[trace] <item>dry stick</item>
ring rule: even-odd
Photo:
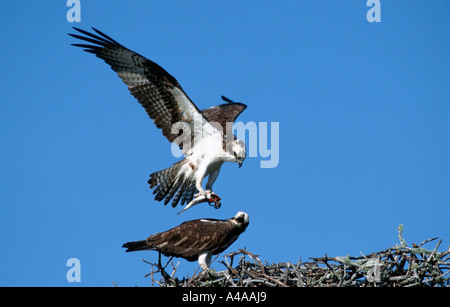
[[[439,238],[437,237],[433,237],[435,238],[428,239],[424,241],[418,245],[420,247],[425,244],[427,243],[435,240]]]
[[[284,279],[283,280],[285,281],[283,282],[284,286],[287,286],[288,279],[290,267],[290,263],[288,261],[287,266],[285,269]]]
[[[179,260],[176,266],[175,266],[171,260],[171,262],[173,271],[171,275],[170,276],[171,279],[173,279],[173,278],[180,263],[180,262]]]
[[[432,257],[435,253],[437,249],[440,245],[442,241],[442,239],[440,239],[433,251],[428,258],[426,262],[429,262],[430,261]]]
[[[151,276],[152,280],[152,286],[153,284],[153,266],[154,266],[158,269],[155,273],[160,272],[163,277],[166,284],[170,284],[174,282],[174,278],[173,280],[170,275],[165,271],[165,269],[169,263],[171,263],[173,257],[170,257],[168,262],[167,262],[165,266],[162,266],[161,261],[161,253],[159,253],[158,259],[158,263],[156,264],[150,262],[144,259],[143,258],[143,262],[144,262],[151,265],[152,267],[152,271],[144,276],[145,277]],[[156,282],[159,284],[157,281]]]
[[[259,263],[262,273],[265,274],[265,270],[263,265],[259,258],[255,255],[248,251],[244,249],[240,249],[239,252],[246,254],[255,261],[255,260]]]
[[[243,282],[242,279],[237,271],[233,268],[224,262],[222,261],[221,263],[234,275],[239,279],[239,282],[242,286]]]

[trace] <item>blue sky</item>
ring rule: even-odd
[[[150,278],[144,278],[151,268],[141,260],[157,261],[157,252],[125,253],[121,246],[124,242],[141,239],[194,218],[229,218],[239,210],[250,214],[250,226],[227,253],[244,247],[269,262],[306,260],[310,257],[353,255],[385,249],[398,243],[397,226],[403,223],[405,239],[409,245],[437,236],[443,239],[441,251],[450,245],[450,36],[450,1],[381,1],[381,23],[368,23],[366,1],[159,1],[81,1],[81,23],[68,23],[66,1],[44,4],[38,1],[2,1],[0,25],[2,29],[2,98],[0,102],[0,229],[2,236],[2,251],[0,255],[0,285],[47,286],[112,286],[112,281],[122,286],[150,286]],[[178,160],[171,155],[170,145],[112,70],[96,57],[69,45],[76,41],[67,35],[73,25],[87,30],[93,25],[126,46],[158,63],[176,78],[200,109],[219,104],[221,94],[249,105],[239,119],[244,122],[279,122],[279,165],[272,169],[260,168],[261,156],[247,158],[242,168],[225,163],[213,190],[222,197],[222,209],[216,210],[203,204],[177,216],[178,211],[155,201],[146,181],[150,173],[167,167]],[[81,283],[68,283],[66,261],[77,257],[81,264]],[[198,264],[181,260],[177,277],[194,273]],[[224,269],[219,263],[213,263],[214,269]]]

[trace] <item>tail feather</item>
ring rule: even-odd
[[[194,191],[196,190],[194,184],[189,184],[191,185],[186,185],[182,195],[181,198],[181,203],[187,202],[186,203],[190,202],[193,198]]]
[[[127,248],[126,252],[130,252],[142,250],[147,250],[152,248],[150,246],[146,244],[146,240],[141,240],[143,241],[134,241],[125,243],[122,247],[125,248]]]
[[[177,191],[183,183],[184,179],[184,174],[181,174],[180,177],[174,180],[172,186],[168,192],[166,196],[166,199],[164,203],[166,205]],[[174,198],[174,202],[176,199],[177,198]]]
[[[158,185],[152,194],[156,194],[155,198],[157,201],[161,201],[166,196],[168,191],[171,187],[173,184],[173,180],[174,174],[178,173],[178,169],[175,169],[175,166],[172,167],[155,173],[154,173],[150,175],[151,177],[149,181],[150,185],[154,187],[154,186]]]
[[[188,195],[185,193],[189,191],[196,185],[194,183],[189,181],[187,177],[182,172],[180,175],[180,170],[187,161],[184,159],[171,167],[151,174],[148,181],[151,189],[155,188],[152,194],[156,194],[155,200],[160,201],[164,199],[164,205],[167,205],[172,198],[171,207],[176,207],[181,198],[181,205],[183,205],[185,201],[190,201]]]
[[[196,185],[192,182],[187,182],[185,181],[179,188],[175,195],[173,199],[172,206],[173,207],[177,206],[176,205],[180,200],[181,198],[181,204],[184,204],[185,202],[189,202],[192,200],[193,196],[189,199],[188,195],[191,188],[192,190],[195,186]]]

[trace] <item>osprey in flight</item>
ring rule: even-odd
[[[123,244],[123,248],[127,248],[126,252],[145,250],[154,250],[160,252],[166,256],[181,257],[191,262],[197,260],[202,269],[208,268],[211,262],[211,256],[216,255],[222,252],[235,242],[240,235],[244,232],[249,224],[249,217],[247,213],[243,212],[239,212],[232,218],[227,220],[209,219],[198,219],[185,222],[167,231],[159,233],[149,236],[146,240],[130,242]]]
[[[234,102],[222,96],[227,103],[216,106],[200,111],[183,90],[177,80],[157,64],[125,47],[100,31],[94,28],[95,34],[79,29],[73,28],[84,35],[68,34],[91,44],[72,44],[94,54],[109,64],[127,86],[131,93],[144,108],[157,127],[168,140],[177,144],[183,152],[185,158],[168,168],[151,174],[148,182],[157,201],[164,201],[165,206],[172,200],[172,208],[179,204],[189,203],[183,211],[201,202],[213,203],[216,209],[220,207],[220,198],[212,191],[212,187],[219,174],[222,162],[236,162],[241,166],[246,156],[245,144],[234,136],[231,132],[231,126],[242,111],[247,107],[243,104]],[[206,191],[202,188],[202,181],[208,176]]]

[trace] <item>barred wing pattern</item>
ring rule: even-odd
[[[68,35],[92,44],[72,44],[73,46],[82,47],[84,51],[92,53],[109,64],[128,87],[131,93],[144,108],[157,127],[161,129],[163,134],[170,142],[177,141],[183,151],[183,144],[194,144],[193,141],[204,134],[213,134],[218,132],[206,119],[180,86],[177,80],[161,67],[152,61],[125,47],[97,29],[91,28],[98,34],[94,34],[78,28],[73,28],[84,35],[70,34]],[[177,133],[172,133],[172,125],[179,122],[188,123],[191,133],[191,142],[178,138],[183,132],[178,129]]]

